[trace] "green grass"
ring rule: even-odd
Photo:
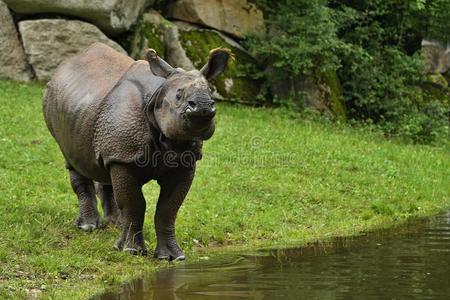
[[[253,249],[257,247],[300,245],[312,240],[341,235],[352,235],[364,231],[397,224],[413,216],[425,216],[450,207],[450,156],[448,150],[422,146],[404,145],[386,140],[381,136],[367,130],[316,122],[292,117],[286,110],[255,108],[233,105],[219,104],[216,135],[204,145],[204,159],[198,165],[198,171],[192,188],[178,216],[177,225],[178,240],[191,261],[197,260],[199,253],[210,252],[222,245],[221,249]],[[118,228],[108,228],[89,234],[77,230],[73,224],[77,214],[77,201],[70,187],[62,157],[56,144],[46,129],[41,112],[42,86],[0,82],[0,298],[24,298],[36,294],[43,298],[66,299],[84,298],[125,280],[167,265],[163,262],[156,262],[150,257],[136,257],[112,250],[112,246],[119,234]],[[146,239],[150,250],[156,245],[152,221],[157,193],[156,183],[149,183],[145,189],[148,207],[145,229]]]

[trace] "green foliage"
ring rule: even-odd
[[[425,104],[420,110],[410,111],[399,123],[393,131],[412,142],[419,143],[442,145],[448,143],[450,139],[449,133],[448,108],[438,101],[435,100]]]
[[[436,143],[448,139],[448,117],[445,123],[445,116],[450,114],[450,108],[441,98],[432,100],[441,103],[438,107],[426,100],[427,96],[422,86],[427,79],[423,75],[423,59],[419,51],[422,38],[427,37],[443,41],[448,41],[450,22],[450,1],[446,0],[427,1],[423,0],[400,0],[396,1],[374,0],[359,1],[351,0],[276,1],[259,0],[255,2],[264,9],[267,20],[267,35],[250,38],[248,45],[263,62],[279,70],[278,74],[285,74],[287,80],[296,80],[297,74],[327,74],[328,70],[337,71],[342,87],[342,91],[349,117],[355,120],[377,124],[389,135],[402,136],[408,140],[418,143]],[[430,107],[434,107],[436,114],[429,113]]]
[[[425,101],[425,92],[422,87],[424,81],[422,56],[417,50],[420,45],[413,45],[419,30],[416,19],[427,7],[425,1],[384,1],[380,0],[356,1],[335,1],[340,30],[339,36],[344,45],[340,50],[340,55],[343,67],[339,71],[339,75],[344,84],[344,94],[351,116],[356,119],[375,123],[381,126],[389,135],[399,135],[408,140],[419,143],[434,143],[445,141],[448,136],[448,122],[445,117],[449,112],[449,106],[437,105]]]
[[[208,250],[208,256],[218,244],[255,249],[260,246],[299,246],[307,242],[330,236],[350,235],[407,220],[409,217],[433,214],[450,206],[448,173],[450,169],[450,158],[446,150],[417,145],[401,145],[386,140],[365,128],[356,128],[292,117],[293,113],[285,109],[268,109],[218,103],[217,131],[213,138],[205,143],[203,159],[198,163],[197,176],[177,219],[177,239],[187,253],[188,262],[195,262],[201,253],[198,249],[199,244]],[[77,214],[77,200],[70,186],[62,155],[46,127],[41,111],[42,86],[0,81],[0,190],[2,194],[0,200],[0,299],[32,298],[34,292],[44,299],[85,299],[102,290],[132,277],[138,277],[168,264],[155,261],[152,257],[137,257],[113,250],[112,246],[120,233],[117,227],[109,227],[90,233],[81,232],[73,225]],[[144,227],[146,243],[150,251],[155,245],[153,218],[157,199],[158,185],[152,182],[143,188],[147,201],[146,221]]]
[[[423,35],[430,39],[432,39],[446,43],[450,43],[450,1],[446,0],[428,0],[422,11],[420,18],[422,25],[420,29],[423,31]]]
[[[336,27],[330,16],[332,11],[325,5],[326,1],[320,0],[308,0],[294,1],[288,0],[286,1],[278,1],[270,4],[271,8],[266,5],[266,10],[271,17],[268,20],[268,36],[262,36],[252,38],[248,43],[256,55],[264,58],[267,63],[277,68],[281,68],[285,71],[293,75],[305,74],[310,70],[314,68],[320,72],[325,72],[331,70],[335,70],[339,65],[339,60],[335,53],[336,49],[339,45],[339,41],[335,37]]]

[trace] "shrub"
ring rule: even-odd
[[[267,35],[254,37],[248,40],[247,45],[263,62],[292,78],[299,74],[322,74],[330,70],[336,70],[343,87],[343,96],[351,119],[377,124],[389,135],[401,136],[416,143],[434,143],[448,139],[448,123],[449,107],[440,99],[429,99],[423,86],[426,79],[423,75],[423,62],[420,53],[420,44],[423,36],[440,37],[444,40],[450,35],[447,29],[450,24],[450,1],[444,0],[427,1],[423,0],[403,0],[395,1],[373,0],[341,0],[327,1],[323,0],[301,1],[286,0],[277,2],[260,0],[254,1],[264,9],[267,20]]]

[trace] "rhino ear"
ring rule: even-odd
[[[153,74],[160,77],[167,78],[172,71],[173,73],[173,67],[171,66],[157,55],[157,52],[153,49],[148,49],[145,54],[145,56],[148,62],[149,62],[150,68]]]
[[[226,70],[230,58],[235,59],[230,49],[224,48],[217,48],[210,51],[209,57],[209,61],[200,71],[202,74],[208,81],[213,79]]]

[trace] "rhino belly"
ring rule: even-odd
[[[46,98],[45,113],[47,124],[51,132],[58,144],[68,165],[84,176],[100,182],[109,182],[109,176],[107,170],[97,161],[93,145],[93,139],[96,113],[99,104],[93,99],[89,99],[88,95],[79,95],[79,98],[74,95],[71,97],[54,97],[54,95],[65,95],[61,92],[58,92],[58,88],[50,85],[46,92]]]

